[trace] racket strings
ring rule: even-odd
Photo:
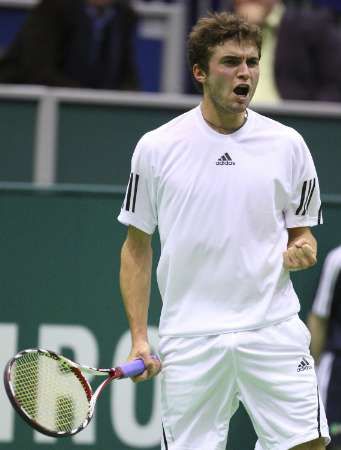
[[[60,360],[53,355],[47,353],[31,352],[23,355],[17,359],[13,368],[14,373],[12,383],[16,399],[20,406],[29,417],[48,430],[59,432],[69,432],[81,426],[88,416],[90,395],[83,386],[86,384],[82,378],[80,373],[74,372],[73,368],[69,366],[67,362]]]
[[[13,385],[16,399],[25,410],[30,417],[35,418],[37,414],[36,389],[37,388],[38,360],[33,354],[28,354],[23,357],[16,360]]]

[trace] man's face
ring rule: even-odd
[[[256,89],[259,77],[259,59],[258,50],[254,43],[248,41],[242,42],[235,40],[228,40],[224,44],[216,46],[209,61],[208,72],[202,81],[204,93],[204,97],[208,97],[215,107],[223,112],[236,113],[244,111],[250,102]]]

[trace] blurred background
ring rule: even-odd
[[[329,251],[340,244],[341,198],[341,2],[337,0],[187,0],[170,1],[60,0],[0,0],[0,306],[0,369],[17,350],[38,346],[61,352],[86,365],[107,367],[126,359],[131,344],[118,288],[119,253],[126,229],[116,221],[123,199],[134,147],[142,134],[197,105],[200,99],[193,86],[186,63],[186,36],[197,19],[209,11],[229,10],[243,14],[263,28],[264,40],[259,91],[252,104],[253,109],[299,130],[309,146],[319,174],[325,224],[314,231],[319,243],[319,262],[313,269],[292,276],[302,304],[301,318],[305,320],[311,308],[324,260]],[[0,450],[46,450],[52,448],[102,450],[156,450],[159,446],[161,431],[159,403],[159,381],[156,377],[152,382],[136,386],[128,381],[113,384],[101,398],[92,424],[77,437],[60,441],[33,433],[12,411],[2,385],[0,389]],[[253,450],[256,436],[242,406],[232,420],[228,450]],[[154,277],[150,316],[150,337],[156,347],[160,300]],[[155,261],[160,253],[156,235],[154,241]]]

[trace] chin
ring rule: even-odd
[[[248,106],[248,102],[247,104],[238,104],[232,107],[231,106],[231,110],[235,113],[241,113],[245,112]]]
[[[249,101],[245,103],[240,103],[235,101],[231,101],[230,98],[228,101],[224,101],[221,99],[218,101],[212,102],[214,103],[216,108],[222,112],[228,113],[231,114],[239,114],[245,112],[247,107],[248,107]]]
[[[241,100],[232,99],[234,100],[230,101],[228,105],[226,105],[227,108],[236,113],[240,113],[245,111],[249,105],[250,101],[249,97],[245,99]]]

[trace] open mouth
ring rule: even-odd
[[[250,88],[250,86],[246,84],[241,84],[237,86],[233,91],[236,95],[241,96],[247,97],[246,96],[248,95]]]

